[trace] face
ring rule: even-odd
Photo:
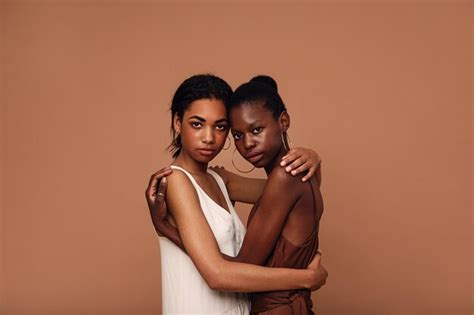
[[[175,117],[174,122],[175,129],[181,136],[182,152],[190,156],[197,161],[206,163],[212,160],[221,150],[225,143],[229,130],[228,126],[227,113],[225,105],[221,100],[211,99],[202,99],[192,102],[187,110],[186,110],[182,119]]]
[[[269,110],[260,104],[243,104],[232,109],[230,114],[231,126],[231,130],[236,147],[242,156],[256,167],[264,167],[273,161],[278,154],[283,150],[282,138],[281,137],[282,131],[286,131],[288,125],[283,122],[281,118],[277,121]]]

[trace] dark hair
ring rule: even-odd
[[[199,74],[191,77],[182,82],[176,91],[173,97],[171,107],[172,116],[171,117],[171,133],[173,140],[167,149],[172,153],[173,158],[176,158],[179,154],[181,150],[181,136],[176,134],[173,124],[175,115],[182,119],[185,111],[189,108],[190,104],[194,101],[202,99],[215,99],[223,101],[227,109],[229,103],[229,99],[232,93],[232,90],[228,83],[216,76],[209,74]]]
[[[266,75],[260,75],[253,78],[248,82],[243,84],[236,89],[230,100],[229,111],[233,108],[245,103],[261,103],[266,108],[272,112],[274,118],[277,120],[282,112],[286,111],[286,107],[278,93],[278,89],[277,84],[274,79]]]

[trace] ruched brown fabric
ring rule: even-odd
[[[293,291],[284,291],[270,292],[263,294],[255,294],[252,298],[252,309],[251,314],[268,314],[277,315],[298,314],[307,315],[314,314],[312,310],[311,292],[308,290],[297,290]]]
[[[265,265],[272,267],[282,267],[303,269],[307,267],[316,254],[319,244],[318,234],[319,228],[319,221],[323,212],[322,198],[319,190],[315,190],[310,182],[312,194],[313,192],[314,207],[312,217],[308,220],[314,220],[314,226],[313,230],[305,242],[299,245],[295,245],[281,234],[276,244],[272,255]],[[251,303],[251,314],[272,315],[300,315],[315,314],[312,310],[313,304],[311,300],[311,292],[308,290],[293,290],[289,291],[281,291],[253,293],[250,295]],[[249,217],[249,223],[252,218],[252,211]]]

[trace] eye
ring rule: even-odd
[[[194,128],[200,128],[202,125],[202,123],[198,122],[191,122],[191,126]]]
[[[258,134],[262,132],[263,128],[261,127],[256,127],[252,129],[252,133],[254,134]]]
[[[242,138],[242,134],[240,133],[236,133],[238,132],[234,133],[233,132],[233,136],[235,140],[240,140]]]
[[[227,125],[225,124],[218,124],[217,126],[216,124],[216,129],[220,131],[224,131],[227,130]]]

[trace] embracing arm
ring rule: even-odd
[[[252,204],[256,203],[263,191],[267,179],[250,178],[242,176],[226,170],[222,167],[212,167],[212,169],[218,173],[223,179],[226,185],[231,200],[245,203]]]
[[[228,260],[255,264],[264,265],[273,250],[277,240],[281,233],[289,212],[293,206],[301,196],[301,189],[296,189],[296,186],[304,184],[300,180],[291,176],[280,168],[276,168],[271,173],[259,202],[249,225],[241,248],[238,255],[234,257],[225,256]]]
[[[168,192],[166,199],[172,214],[175,219],[184,248],[203,277],[211,288],[219,290],[242,292],[251,292],[310,288],[318,275],[312,269],[292,269],[263,267],[254,265],[226,261],[220,252],[217,243],[200,207],[199,201],[194,188],[187,177],[183,173],[175,171],[168,179]]]
[[[256,203],[263,191],[266,181],[265,179],[250,178],[238,175],[226,170],[222,167],[213,167],[212,169],[217,172],[223,178],[228,190],[229,194],[231,200],[252,204]],[[320,168],[321,158],[314,150],[303,148],[295,148],[288,151],[286,155],[282,157],[280,165],[285,167],[285,171],[293,176],[299,176],[303,172],[307,172],[300,180],[304,182],[314,175],[320,178]],[[318,184],[321,182],[318,179]]]

